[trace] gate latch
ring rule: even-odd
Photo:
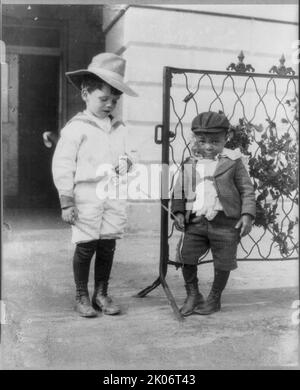
[[[154,140],[156,144],[162,144],[162,135],[163,125],[156,125],[155,128],[155,133]],[[171,131],[169,131],[169,137],[171,138],[175,137],[175,133]],[[159,137],[159,130],[161,130],[160,135]]]

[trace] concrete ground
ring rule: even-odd
[[[6,323],[2,326],[1,369],[107,369],[271,369],[299,369],[298,356],[299,347],[298,328],[291,319],[295,316],[295,302],[298,298],[298,261],[260,262],[240,262],[237,270],[232,273],[222,301],[222,311],[209,316],[192,315],[181,323],[176,320],[162,288],[158,287],[145,298],[135,298],[134,294],[153,282],[158,275],[159,233],[146,231],[127,235],[118,243],[110,286],[111,295],[122,305],[123,315],[113,317],[102,315],[93,319],[80,318],[73,310],[74,298],[72,263],[73,247],[70,243],[70,230],[61,222],[57,212],[24,212],[15,210],[6,213],[3,220],[10,225],[4,226],[3,263],[3,299],[6,310]],[[182,304],[185,294],[180,270],[169,267],[167,281],[178,305]],[[204,294],[208,293],[212,279],[212,264],[204,264],[199,267],[200,286]]]

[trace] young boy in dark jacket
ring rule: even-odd
[[[185,317],[193,313],[205,315],[221,310],[221,295],[227,283],[230,271],[237,268],[236,255],[237,247],[241,237],[247,235],[251,230],[256,208],[254,189],[246,168],[241,158],[241,153],[237,150],[231,150],[224,148],[227,141],[230,124],[225,115],[209,111],[202,113],[193,119],[191,128],[193,135],[192,156],[186,160],[175,185],[172,199],[171,210],[175,217],[175,226],[184,233],[180,253],[180,257],[183,264],[182,270],[187,296],[181,311]],[[211,290],[206,301],[200,292],[198,286],[197,269],[198,259],[210,249],[212,253],[214,265],[214,279]]]

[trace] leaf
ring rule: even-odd
[[[262,193],[258,195],[257,200],[259,202],[263,201],[266,197],[267,196],[263,193]]]
[[[256,195],[256,216],[254,224],[259,227],[272,232],[273,240],[279,248],[281,255],[288,256],[291,251],[288,244],[295,226],[298,222],[297,216],[292,220],[293,211],[286,210],[287,214],[284,216],[281,209],[281,199],[283,203],[288,196],[295,206],[298,204],[298,196],[294,194],[298,185],[298,149],[297,145],[298,139],[298,132],[292,133],[290,128],[281,135],[276,129],[276,124],[270,117],[266,119],[268,125],[256,124],[248,122],[242,118],[239,119],[239,123],[235,132],[235,136],[230,145],[233,149],[238,148],[244,153],[251,149],[252,155],[248,162],[249,164],[249,173],[252,179]],[[286,100],[286,104],[290,106],[291,116],[296,117],[292,120],[299,120],[298,100],[296,98]],[[277,124],[291,124],[288,114],[281,119],[277,119]],[[255,136],[259,133],[259,140],[255,140]],[[287,218],[289,223],[281,223]],[[279,208],[281,211],[277,212]]]

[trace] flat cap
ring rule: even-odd
[[[210,111],[208,112],[204,112],[198,115],[194,118],[192,122],[191,129],[194,133],[202,132],[215,133],[225,130],[228,130],[230,126],[230,123],[226,116],[222,113],[218,113]]]

